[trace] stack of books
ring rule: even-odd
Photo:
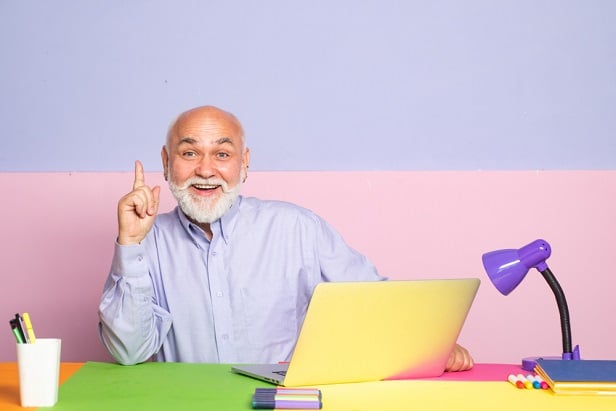
[[[584,395],[616,395],[616,360],[570,360],[538,359],[535,371],[538,375],[546,381],[555,394]]]

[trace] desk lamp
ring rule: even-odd
[[[484,267],[493,284],[504,295],[508,295],[523,280],[530,269],[535,268],[540,272],[554,293],[560,314],[563,350],[562,357],[540,357],[544,358],[561,358],[565,360],[580,360],[579,345],[572,349],[570,322],[568,308],[564,293],[560,285],[546,263],[551,254],[551,246],[544,240],[538,239],[518,249],[511,249],[499,250],[485,253],[482,257]],[[536,364],[536,358],[523,358],[521,367],[528,371],[533,371]]]

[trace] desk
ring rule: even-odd
[[[0,363],[0,411],[12,411],[30,409],[20,407],[19,390],[19,379],[17,364],[15,363]],[[60,381],[61,385],[65,381],[80,368],[82,367],[83,363],[62,363],[60,371]]]
[[[105,363],[67,364],[62,363],[63,378],[74,372],[60,387],[59,400],[53,411],[124,410],[250,410],[250,398],[254,388],[271,385],[231,373],[229,365],[215,364],[147,363],[135,366],[123,366]],[[518,389],[505,381],[465,381],[460,378],[452,380],[442,378],[425,380],[386,381],[322,386],[324,411],[413,410],[518,410],[522,409],[561,410],[616,410],[616,396],[591,397],[577,396],[558,396],[547,390]],[[0,410],[19,409],[16,368],[13,363],[0,364]]]

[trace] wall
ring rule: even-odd
[[[362,0],[291,2],[283,0],[206,2],[197,0],[72,1],[0,1],[0,191],[2,286],[0,319],[28,309],[41,335],[63,337],[65,360],[107,359],[96,337],[96,306],[109,262],[115,230],[115,202],[130,186],[133,161],[141,158],[153,182],[160,182],[159,151],[169,122],[182,110],[199,104],[214,104],[233,111],[243,122],[252,152],[251,176],[245,192],[263,197],[290,199],[321,213],[388,276],[403,278],[477,275],[485,280],[461,337],[480,361],[517,361],[520,356],[560,352],[558,321],[553,297],[538,274],[531,275],[512,295],[502,298],[484,278],[479,256],[486,250],[519,246],[543,236],[555,250],[549,264],[564,286],[570,303],[574,340],[587,358],[614,358],[614,282],[608,258],[614,255],[616,142],[616,2],[608,0],[442,0],[432,1]],[[0,335],[0,360],[14,360],[14,347],[8,330]],[[166,207],[174,203],[167,193]]]
[[[254,154],[252,168],[261,171],[314,170],[461,170],[616,169],[616,80],[616,2],[609,0],[410,0],[263,1],[121,0],[0,1],[0,53],[3,57],[0,80],[0,120],[5,138],[0,139],[0,171],[128,171],[137,157],[152,171],[160,169],[158,151],[169,122],[184,108],[212,103],[234,112],[243,122]]]
[[[561,348],[558,314],[553,295],[539,273],[534,272],[508,297],[501,296],[482,273],[481,253],[500,248],[516,248],[540,237],[551,243],[554,252],[547,262],[563,286],[569,302],[574,343],[580,344],[585,358],[614,358],[616,300],[612,297],[616,282],[609,262],[616,251],[616,171],[560,172],[362,172],[251,172],[245,188],[245,194],[294,201],[315,210],[337,227],[351,245],[370,257],[382,273],[394,279],[475,276],[483,281],[460,339],[480,362],[516,362],[525,355],[559,355]],[[115,202],[132,185],[131,173],[80,173],[74,174],[0,173],[0,190],[7,195],[3,203],[3,291],[0,314],[8,319],[14,312],[30,311],[39,336],[62,337],[66,361],[109,360],[98,340],[96,311],[101,288],[107,273],[116,231]],[[0,361],[15,360],[14,344],[8,329],[0,335]],[[165,188],[162,209],[171,209],[174,200]],[[157,172],[146,175],[149,184],[164,184]]]

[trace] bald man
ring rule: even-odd
[[[240,195],[241,187],[247,176],[250,158],[242,126],[233,114],[212,106],[202,106],[182,113],[171,126],[161,153],[165,179],[179,206],[169,213],[158,214],[160,187],[148,187],[142,165],[137,160],[132,191],[118,201],[118,233],[112,262],[99,307],[99,327],[102,341],[112,356],[121,364],[134,364],[153,359],[157,361],[228,363],[269,363],[289,360],[314,287],[322,281],[384,281],[369,260],[346,244],[341,236],[324,220],[309,210],[286,202],[261,200]],[[472,368],[473,361],[467,350],[457,344],[447,364],[447,370],[454,371]]]

